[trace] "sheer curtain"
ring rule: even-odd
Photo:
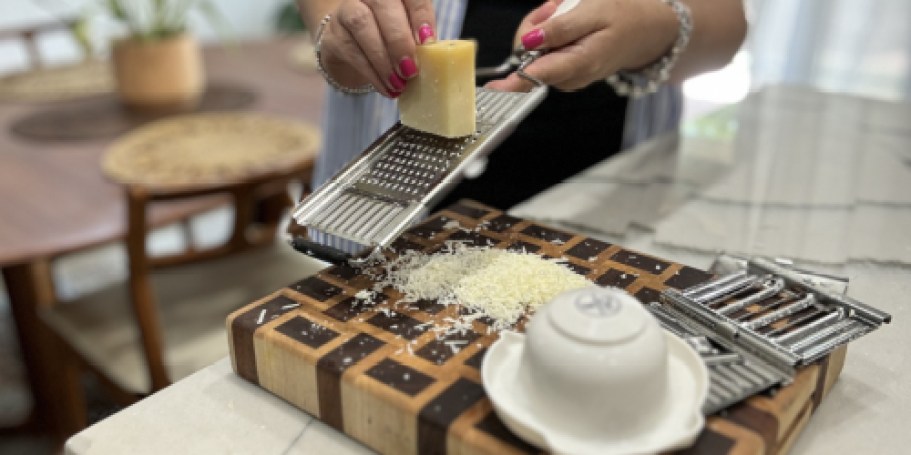
[[[911,1],[905,0],[745,0],[750,11],[751,27],[746,49],[750,57],[752,82],[755,89],[768,84],[781,83],[807,85],[828,91],[837,91],[890,100],[911,100]]]

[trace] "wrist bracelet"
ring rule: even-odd
[[[660,86],[669,79],[671,71],[679,56],[685,49],[689,41],[693,28],[693,23],[689,7],[678,0],[661,0],[673,9],[679,23],[678,36],[669,52],[653,63],[638,71],[619,71],[605,80],[611,85],[618,95],[636,98],[656,92]]]
[[[330,76],[324,67],[321,60],[321,48],[322,36],[326,26],[331,19],[331,14],[327,14],[320,22],[316,32],[314,49],[316,62],[316,69],[323,77],[328,84],[334,89],[346,94],[357,95],[361,95],[369,93],[375,90],[371,84],[367,84],[356,88],[351,88],[343,86]]]

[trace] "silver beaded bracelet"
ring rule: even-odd
[[[370,83],[356,88],[351,88],[343,86],[330,76],[323,66],[321,58],[321,52],[322,36],[326,26],[331,19],[331,14],[327,14],[320,22],[316,32],[314,49],[316,62],[316,67],[318,71],[332,88],[346,94],[357,95],[363,95],[375,91],[375,89]]]
[[[687,47],[693,28],[693,23],[689,7],[678,0],[661,0],[675,11],[679,24],[678,35],[671,50],[657,61],[638,71],[622,71],[610,76],[606,80],[613,88],[618,95],[636,98],[656,92],[660,86],[669,79],[671,71],[679,56]]]

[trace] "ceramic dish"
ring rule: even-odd
[[[511,431],[521,438],[538,447],[555,453],[608,455],[613,454],[643,454],[663,452],[691,446],[701,431],[705,421],[700,409],[709,385],[707,372],[703,363],[696,353],[684,341],[669,333],[665,333],[668,345],[669,359],[669,399],[666,403],[663,418],[655,422],[653,430],[643,434],[629,435],[628,439],[580,440],[571,435],[550,431],[542,426],[530,411],[532,398],[523,387],[517,387],[519,367],[524,343],[524,335],[506,331],[497,342],[489,349],[482,367],[482,380],[498,416]]]

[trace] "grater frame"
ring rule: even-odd
[[[362,153],[325,184],[301,201],[292,213],[289,241],[294,248],[308,255],[334,263],[368,257],[391,243],[402,232],[425,218],[432,207],[446,196],[465,178],[476,177],[482,173],[486,163],[486,156],[508,137],[516,128],[546,97],[548,89],[544,83],[524,73],[523,69],[542,54],[538,51],[529,51],[517,58],[513,56],[496,69],[478,69],[481,74],[506,74],[516,68],[518,75],[533,83],[533,88],[528,92],[504,92],[476,87],[477,132],[470,136],[451,139],[416,130],[397,122]]]

